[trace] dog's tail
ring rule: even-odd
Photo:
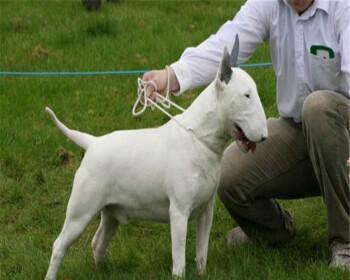
[[[50,108],[46,107],[45,109],[46,111],[50,116],[59,130],[66,136],[78,145],[84,149],[87,150],[89,146],[89,145],[97,138],[93,136],[86,133],[85,133],[70,129],[63,124],[56,116],[55,114]]]

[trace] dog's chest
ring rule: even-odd
[[[193,184],[188,186],[189,188],[186,195],[190,197],[193,191],[192,202],[192,216],[201,211],[207,204],[211,198],[215,195],[218,185],[220,177],[220,173],[221,169],[219,163],[213,163],[211,167],[207,169],[201,169],[197,176],[196,180],[193,180]]]

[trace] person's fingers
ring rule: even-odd
[[[148,84],[148,86],[146,88],[146,97],[150,98],[151,100],[155,100],[155,98],[154,94],[155,88],[152,84]],[[156,75],[156,71],[151,71],[144,73],[142,80],[143,79],[145,81],[149,81],[153,80],[154,81]]]
[[[149,83],[146,88],[146,97],[150,98],[153,101],[155,101],[156,97],[154,93],[155,92],[155,88],[153,84],[151,83]]]
[[[157,91],[158,92],[164,96],[166,95],[167,77],[167,70],[163,69],[164,70],[155,70],[147,72],[143,75],[143,80],[148,81],[148,85],[146,89],[146,96],[152,100],[154,101],[156,100],[156,96],[155,92]]]
[[[149,72],[145,72],[142,79],[146,81],[152,80],[155,74],[155,71],[147,71]]]

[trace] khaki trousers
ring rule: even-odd
[[[282,209],[275,199],[294,199],[322,195],[327,210],[328,226],[328,240],[330,245],[333,241],[346,244],[350,242],[350,234],[349,230],[350,222],[350,191],[348,174],[350,169],[345,165],[349,156],[350,136],[349,132],[350,106],[350,101],[340,94],[328,91],[318,91],[311,94],[304,103],[302,115],[302,123],[298,124],[291,120],[282,118],[278,119],[273,118],[268,120],[269,138],[258,145],[255,153],[242,153],[234,142],[226,150],[223,157],[222,175],[218,191],[219,197],[231,215],[248,236],[253,239],[273,244],[285,241],[295,236],[295,230],[292,218],[286,210]]]

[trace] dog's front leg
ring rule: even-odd
[[[210,232],[211,227],[213,218],[214,200],[214,196],[209,202],[206,208],[199,216],[197,220],[196,235],[196,263],[199,274],[203,274],[205,271],[207,260],[208,245]]]
[[[172,270],[173,277],[178,278],[185,278],[185,251],[187,230],[188,218],[189,217],[188,212],[175,205],[175,203],[170,203],[170,211],[169,209],[170,221],[171,233],[172,249],[173,271]]]

